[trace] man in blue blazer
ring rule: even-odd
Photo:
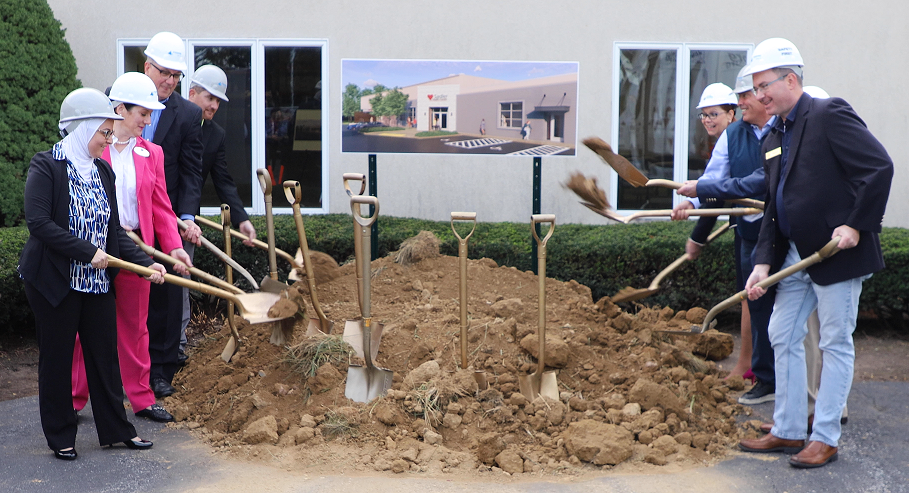
[[[145,127],[142,137],[161,146],[164,152],[164,167],[168,195],[175,213],[190,226],[182,233],[185,250],[191,244],[200,245],[201,230],[193,220],[199,208],[202,186],[202,152],[201,131],[202,113],[199,107],[182,98],[175,90],[186,69],[184,58],[185,44],[178,35],[168,32],[160,32],[151,39],[144,53],[147,57],[143,70],[157,86],[159,101],[165,105],[165,109],[152,111],[151,124]],[[182,321],[184,288],[171,284],[165,284],[151,288],[148,317],[149,349],[151,361],[150,383],[156,397],[165,397],[176,392],[170,384],[179,366],[178,357]]]
[[[778,117],[773,130],[763,143],[762,150],[768,186],[765,214],[755,252],[755,267],[746,284],[751,300],[764,295],[764,289],[754,286],[773,272],[804,259],[838,236],[839,254],[779,282],[768,332],[775,353],[776,393],[773,428],[764,438],[739,442],[740,449],[755,452],[799,452],[790,458],[790,465],[801,468],[819,467],[836,460],[841,428],[840,418],[851,387],[854,367],[853,338],[863,280],[884,267],[879,237],[893,174],[893,163],[888,154],[847,102],[839,98],[813,99],[802,90],[802,58],[796,47],[786,39],[771,38],[756,46],[750,67],[756,95],[768,112]],[[823,366],[811,435],[807,437],[807,378],[803,343],[806,319],[816,307],[819,315]]]

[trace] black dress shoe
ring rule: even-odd
[[[144,409],[135,413],[135,416],[146,418],[159,422],[173,422],[174,418],[171,414],[158,404],[153,404],[150,408]]]
[[[78,455],[74,447],[67,450],[54,450],[54,454],[55,458],[63,460],[75,460]]]
[[[139,439],[137,442],[134,438],[123,442],[128,448],[136,450],[142,450],[151,448],[153,446],[153,442],[147,440]]]
[[[151,387],[154,393],[155,397],[160,398],[166,397],[171,395],[175,393],[176,389],[172,386],[165,380],[161,378],[157,378],[152,380]]]

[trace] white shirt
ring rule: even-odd
[[[109,146],[112,167],[116,177],[117,206],[121,225],[125,228],[134,229],[139,229],[138,205],[136,175],[133,152],[137,140],[133,136],[122,152],[118,152],[114,144]]]

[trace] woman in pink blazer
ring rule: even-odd
[[[116,176],[117,203],[123,229],[135,231],[147,245],[155,245],[156,239],[158,248],[190,266],[192,261],[182,247],[182,241],[177,229],[177,222],[167,194],[164,170],[164,156],[161,147],[140,137],[144,127],[150,124],[152,111],[164,109],[164,105],[158,102],[156,88],[152,80],[143,73],[129,72],[119,77],[110,88],[110,96],[116,113],[124,118],[114,123],[114,143],[106,148],[102,156],[112,167]],[[117,317],[117,343],[122,381],[128,398],[136,415],[161,422],[173,421],[173,416],[157,403],[149,384],[150,364],[147,322],[150,284],[134,273],[123,271],[115,278]],[[88,391],[80,343],[77,338],[73,363],[73,408],[80,411],[87,403]],[[183,275],[188,273],[184,267],[179,266],[174,269]]]

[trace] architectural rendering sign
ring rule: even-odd
[[[342,64],[342,152],[371,153],[449,153],[517,156],[575,156],[577,137],[578,62],[560,62],[421,60],[385,60],[343,59]]]

